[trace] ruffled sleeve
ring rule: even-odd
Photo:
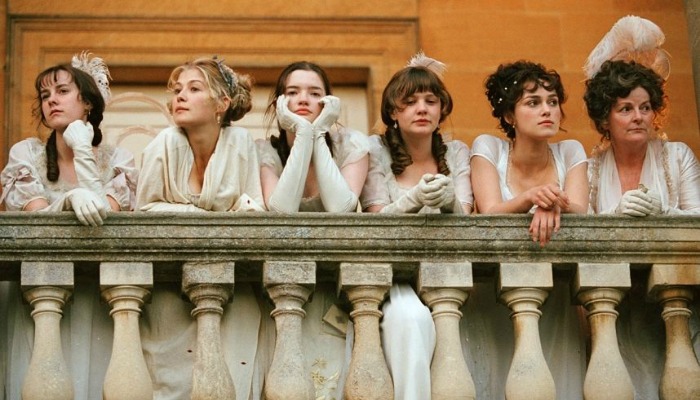
[[[332,134],[331,138],[334,146],[334,157],[339,168],[341,169],[347,165],[354,163],[361,159],[369,153],[369,142],[367,136],[361,132],[346,128],[341,128],[340,130]]]
[[[270,141],[265,139],[257,139],[255,143],[260,166],[266,166],[273,169],[277,176],[281,176],[283,168],[281,160],[277,151],[272,145]]]
[[[121,148],[115,148],[110,159],[110,166],[113,176],[111,180],[104,186],[106,194],[114,198],[120,206],[122,211],[132,211],[135,207],[135,197],[138,178],[138,172],[135,165],[133,154],[126,150]]]
[[[6,211],[21,211],[30,202],[37,199],[42,199],[49,200],[44,184],[37,169],[37,165],[44,165],[45,161],[40,160],[40,156],[45,155],[44,145],[37,139],[33,138],[24,140],[14,145],[10,150],[8,163],[0,175],[0,179],[3,189],[2,200],[5,201]]]
[[[450,171],[454,186],[456,198],[461,205],[473,205],[473,193],[470,180],[470,163],[469,165],[470,152],[468,146],[464,143],[458,140],[454,140],[447,143],[448,150],[446,155]]]
[[[373,135],[368,138],[369,150],[369,171],[360,198],[363,211],[371,206],[376,205],[380,205],[385,206],[391,203],[389,184],[389,180],[393,178],[393,174],[391,170],[391,159],[389,154],[382,144],[381,137],[377,135]]]

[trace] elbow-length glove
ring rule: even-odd
[[[64,142],[73,150],[73,160],[75,171],[79,186],[92,192],[99,197],[108,209],[110,208],[99,173],[92,147],[92,142],[94,134],[93,128],[90,123],[85,123],[81,120],[77,120],[69,124],[63,135]]]
[[[627,191],[623,194],[617,207],[615,213],[638,217],[642,217],[650,215],[657,215],[662,213],[662,207],[659,194],[653,190],[646,190],[646,188],[641,188]]]
[[[84,225],[99,226],[103,224],[103,220],[107,217],[107,210],[103,201],[96,194],[89,190],[84,188],[75,188],[65,193],[63,199],[59,199],[40,211],[45,212],[58,212],[62,211],[73,210],[79,221]]]
[[[320,100],[324,105],[323,110],[313,123],[314,139],[313,162],[322,202],[326,211],[331,212],[351,212],[357,208],[358,197],[350,188],[332,157],[324,135],[337,120],[340,114],[340,100],[333,96],[325,96]]]
[[[411,188],[407,192],[394,202],[385,206],[381,209],[380,213],[416,213],[422,209],[426,205],[434,201],[430,194],[435,191],[429,186],[429,182],[433,180],[434,176],[430,174],[423,175],[418,184]]]
[[[291,213],[298,211],[304,189],[313,150],[313,126],[308,120],[291,112],[288,107],[288,100],[286,96],[282,95],[277,98],[276,108],[277,118],[281,128],[290,133],[295,133],[295,139],[285,166],[274,190],[268,201],[268,208],[272,211]]]

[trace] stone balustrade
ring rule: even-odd
[[[0,213],[0,281],[19,281],[35,326],[31,358],[23,380],[22,399],[74,399],[74,377],[66,364],[59,326],[74,290],[74,279],[96,280],[113,321],[112,350],[103,383],[103,399],[151,399],[155,391],[148,368],[153,368],[143,356],[138,320],[155,284],[180,284],[182,296],[192,303],[191,319],[196,323],[196,346],[192,354],[191,399],[235,399],[234,371],[226,362],[221,338],[222,320],[239,284],[257,285],[261,302],[270,302],[276,332],[270,365],[266,365],[263,399],[317,399],[313,382],[302,353],[313,344],[302,332],[306,304],[321,282],[332,282],[353,323],[353,347],[342,389],[345,399],[393,399],[394,389],[380,340],[381,306],[392,283],[409,282],[432,312],[437,339],[430,373],[433,400],[484,398],[529,399],[583,398],[588,400],[648,398],[697,399],[700,395],[700,369],[691,330],[700,278],[700,218],[680,216],[639,219],[614,216],[563,216],[562,229],[544,249],[528,238],[528,216],[359,215],[299,214],[183,214],[129,213],[111,214],[102,228],[80,226],[71,214]],[[643,304],[643,312],[652,313],[660,331],[645,333],[658,339],[662,355],[649,376],[637,373],[650,360],[633,358],[634,342],[628,342],[629,304]],[[551,326],[581,335],[581,373],[562,362]],[[560,327],[556,309],[568,309],[576,326]],[[488,340],[497,345],[490,349],[468,332],[495,332]]]

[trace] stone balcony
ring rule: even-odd
[[[102,386],[104,399],[152,399],[154,394],[139,335],[139,315],[154,285],[176,281],[193,306],[192,317],[197,323],[197,341],[190,383],[192,399],[232,399],[236,391],[228,364],[223,360],[220,323],[224,308],[238,284],[256,284],[273,304],[277,336],[265,379],[266,399],[315,399],[308,366],[298,360],[311,340],[303,337],[301,326],[306,299],[322,284],[337,286],[338,300],[354,320],[354,348],[345,379],[344,399],[392,399],[391,383],[379,343],[378,321],[382,302],[392,282],[410,282],[433,315],[438,339],[431,367],[432,399],[621,399],[700,399],[700,368],[693,346],[700,347],[700,339],[690,333],[700,328],[691,310],[700,309],[693,295],[700,283],[700,218],[680,216],[637,219],[614,216],[564,216],[561,231],[542,249],[527,236],[527,215],[457,217],[440,215],[299,214],[290,216],[268,213],[233,214],[229,213],[184,214],[130,213],[111,214],[102,228],[80,226],[72,214],[4,213],[0,214],[0,281],[19,281],[35,325],[31,360],[22,381],[22,396],[24,400],[81,398],[73,391],[76,378],[64,360],[60,324],[77,279],[97,281],[113,320],[112,352]],[[559,309],[578,317],[577,326],[565,328],[580,335],[584,349],[580,355],[581,374],[561,366],[570,361],[557,358]],[[638,331],[634,314],[640,310],[652,322],[644,337],[660,345],[659,359],[643,358],[630,337]],[[509,316],[508,328],[487,339],[507,353],[507,360],[498,359],[479,345],[479,327]],[[506,313],[485,312],[482,304],[494,303]],[[7,357],[1,352],[0,368]]]

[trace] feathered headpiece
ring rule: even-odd
[[[111,77],[107,66],[104,62],[102,58],[96,57],[90,58],[91,53],[84,51],[79,54],[74,55],[72,58],[71,65],[75,68],[82,70],[92,76],[105,102],[108,103],[111,97],[111,92],[109,86],[109,80]]]
[[[407,64],[406,67],[423,67],[433,72],[437,75],[442,79],[443,75],[447,68],[445,64],[435,59],[426,56],[423,51],[420,51],[412,57]]]
[[[626,16],[617,21],[610,31],[606,34],[590,54],[584,68],[585,74],[589,80],[596,75],[605,61],[612,60],[634,61],[652,69],[664,79],[667,79],[670,73],[669,53],[659,47],[665,42],[665,36],[659,27],[651,21],[635,16]]]

